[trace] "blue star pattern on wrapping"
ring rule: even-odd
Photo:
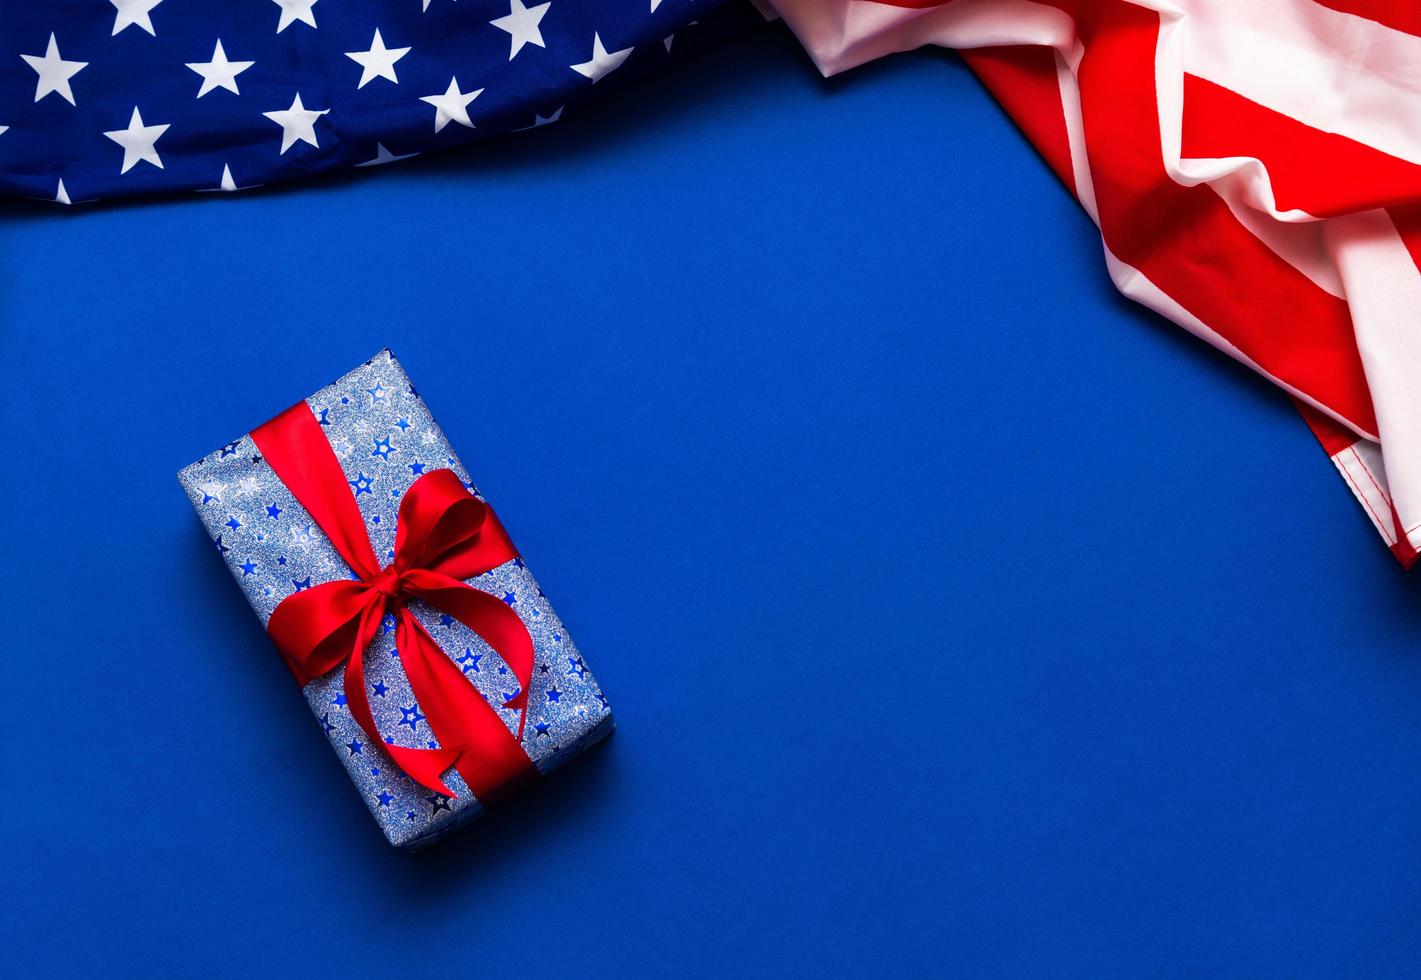
[[[69,204],[125,196],[180,191],[236,192],[326,170],[380,171],[384,166],[480,139],[545,127],[601,92],[678,60],[687,42],[737,31],[754,17],[736,5],[717,15],[718,0],[666,0],[530,3],[520,0],[454,3],[407,0],[280,0],[240,4],[240,15],[226,15],[227,5],[141,0],[18,2],[0,5],[0,56],[8,80],[0,90],[0,194]],[[413,395],[413,386],[371,385],[366,390]]]
[[[278,519],[282,511],[282,509],[274,503],[266,507],[267,517],[274,519]]]
[[[417,704],[413,704],[408,707],[401,707],[402,717],[400,723],[402,725],[407,725],[412,731],[416,731],[420,722],[424,720],[425,716],[420,712]]]
[[[352,487],[356,496],[367,493],[371,493],[372,481],[361,471],[354,480],[348,481]]]
[[[382,459],[388,461],[390,455],[393,451],[390,444],[390,438],[377,438],[373,439],[374,449],[371,455]]]
[[[262,620],[294,589],[352,577],[326,537],[265,464],[239,451],[223,459],[219,450],[184,472],[182,482],[220,554]],[[611,726],[610,713],[593,677],[571,668],[584,662],[521,559],[479,575],[469,583],[499,600],[515,599],[509,607],[525,622],[534,641],[535,666],[530,685],[523,745],[540,771],[549,772],[599,739]],[[390,356],[383,354],[307,401],[329,407],[325,433],[348,476],[358,475],[358,459],[368,459],[373,437],[388,438],[394,466],[380,472],[384,485],[401,492],[420,476],[406,465],[415,458],[443,460],[463,483],[474,486],[425,406],[409,390],[402,372]],[[477,815],[482,809],[454,770],[443,777],[457,795],[440,808],[425,799],[430,793],[391,766],[379,742],[371,744],[349,711],[343,691],[344,671],[339,668],[308,683],[304,691],[316,717],[390,840],[403,844],[422,842]],[[393,618],[386,616],[364,660],[371,709],[383,743],[412,747],[438,746],[399,662]],[[506,663],[474,633],[452,616],[416,602],[409,609],[513,731],[518,726],[518,712],[502,707],[517,688]],[[398,529],[398,497],[386,498],[383,492],[354,496],[376,554],[389,555]],[[202,505],[205,495],[223,500],[221,508]],[[389,805],[378,804],[380,791],[392,796]],[[384,393],[377,401],[368,392],[379,385]],[[240,528],[226,525],[234,517]]]

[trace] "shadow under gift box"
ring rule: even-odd
[[[355,575],[326,535],[284,485],[247,434],[180,471],[179,478],[213,544],[264,626],[278,605],[294,592]],[[451,469],[477,497],[472,480],[392,353],[388,349],[305,400],[342,468],[380,565],[393,560],[401,499],[423,473]],[[522,559],[514,558],[465,583],[505,602],[519,617],[533,640],[534,660],[521,745],[538,772],[546,774],[602,739],[614,726],[608,701]],[[457,771],[450,769],[442,777],[455,796],[448,799],[405,776],[380,744],[372,744],[345,704],[344,664],[304,685],[303,693],[321,727],[390,844],[413,850],[424,846],[480,815],[483,809]],[[434,749],[438,744],[399,661],[393,617],[387,615],[364,655],[366,693],[379,733],[388,744]],[[513,671],[483,639],[460,621],[415,598],[407,608],[503,720],[511,734],[517,734],[521,713],[502,706],[520,690]]]

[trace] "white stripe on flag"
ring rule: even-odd
[[[1416,368],[1421,364],[1421,275],[1385,210],[1372,211],[1336,217],[1325,223],[1328,241],[1347,288],[1358,345],[1376,408],[1382,448],[1376,454],[1387,459],[1388,493],[1402,518],[1409,542],[1414,546],[1421,538],[1421,452],[1384,453],[1387,446],[1421,447],[1421,389]]]
[[[1144,5],[1164,10],[1174,7],[1188,19],[1182,69],[1318,129],[1338,133],[1404,159],[1421,163],[1421,113],[1413,109],[1421,100],[1421,38],[1306,0],[1174,0],[1173,4],[1149,2]]]
[[[1356,444],[1334,454],[1330,457],[1388,547],[1395,545],[1397,540],[1392,517],[1392,506],[1380,446],[1360,439]]]

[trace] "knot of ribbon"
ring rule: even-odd
[[[292,593],[277,606],[266,625],[270,636],[301,686],[344,665],[344,692],[349,710],[372,744],[381,744],[399,768],[423,786],[448,797],[454,796],[441,775],[453,767],[485,806],[515,791],[538,774],[521,742],[534,659],[534,642],[520,618],[506,603],[464,582],[517,557],[517,551],[489,505],[472,495],[452,470],[427,471],[406,492],[400,504],[393,561],[381,568],[348,480],[308,405],[302,401],[252,432],[252,439],[272,469],[325,533],[357,578],[336,580]],[[380,736],[366,692],[363,655],[380,631],[387,615],[394,617],[396,650],[412,691],[438,743],[437,749],[391,745]],[[517,732],[511,732],[496,708],[481,695],[408,608],[417,598],[471,628],[505,661],[519,688],[502,706],[520,712]]]

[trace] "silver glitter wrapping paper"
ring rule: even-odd
[[[243,436],[182,470],[178,475],[213,544],[264,626],[278,603],[298,589],[353,575],[347,564],[258,452],[250,436]],[[384,563],[392,559],[400,500],[421,473],[448,467],[477,495],[467,471],[391,352],[386,350],[307,399],[350,483],[376,553]],[[534,640],[535,662],[522,745],[542,774],[548,773],[603,738],[614,727],[608,701],[521,557],[467,581],[469,585],[503,599],[520,616]],[[344,667],[308,683],[302,690],[317,721],[389,842],[408,849],[420,848],[475,818],[483,809],[455,770],[443,776],[457,798],[446,799],[420,786],[397,769],[380,745],[371,745],[343,703]],[[387,617],[383,631],[365,653],[367,692],[380,733],[397,745],[434,748],[437,744],[402,672],[394,645],[394,620]],[[518,689],[512,671],[472,630],[418,600],[408,607],[493,705],[500,705]],[[518,712],[499,708],[511,732],[516,731]]]

